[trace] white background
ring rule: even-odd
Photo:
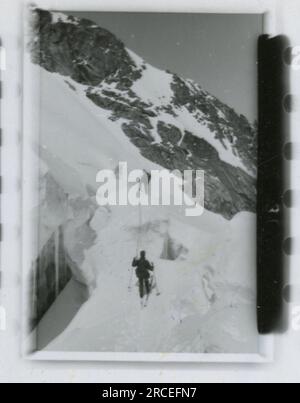
[[[273,364],[197,364],[131,363],[43,362],[25,361],[21,355],[21,278],[21,172],[22,132],[22,70],[23,48],[23,0],[0,0],[0,35],[6,51],[6,69],[2,73],[3,88],[2,115],[3,142],[1,167],[3,179],[2,211],[3,239],[1,254],[1,268],[3,272],[3,283],[0,304],[5,307],[7,318],[5,331],[0,331],[0,382],[281,382],[300,381],[300,332],[291,328],[288,334],[276,337],[276,356]],[[87,10],[171,11],[224,12],[262,12],[272,11],[271,18],[267,18],[267,31],[272,34],[287,34],[294,46],[300,45],[298,21],[300,12],[300,3],[296,0],[277,1],[241,0],[214,1],[186,0],[151,0],[121,1],[62,0],[58,1],[39,1],[40,6],[53,8]],[[291,163],[294,174],[291,181],[291,187],[300,189],[299,160]],[[300,227],[299,213],[293,208],[292,235],[297,237]],[[291,264],[291,281],[296,282],[299,277],[298,260],[295,256]],[[293,92],[297,91],[300,78],[300,71],[293,70],[292,75]],[[297,134],[298,114],[294,113],[292,117],[293,133]],[[290,312],[298,307],[290,305]]]

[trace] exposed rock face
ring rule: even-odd
[[[30,45],[32,61],[48,71],[57,73],[83,85],[86,97],[98,107],[109,112],[109,119],[122,127],[123,132],[141,155],[164,168],[171,170],[200,169],[205,171],[205,208],[230,220],[237,212],[246,211],[255,212],[256,198],[256,132],[244,116],[238,114],[192,81],[183,79],[175,74],[159,71],[132,54],[113,34],[90,21],[47,11],[35,9],[33,21],[33,38]],[[162,93],[166,87],[166,92],[153,97],[144,95],[154,84]],[[146,90],[140,92],[141,87]]]
[[[240,156],[247,168],[251,171],[255,171],[256,163],[256,133],[254,128],[250,125],[245,116],[239,115],[231,108],[224,104],[194,83],[190,80],[184,80],[174,74],[174,80],[171,86],[174,92],[174,97],[173,102],[179,108],[183,106],[200,122],[206,121],[209,128],[215,135],[225,148],[230,147],[233,149],[235,154]]]
[[[33,60],[49,71],[58,73],[62,75],[70,77],[77,82],[88,85],[98,85],[106,78],[114,75],[118,76],[127,77],[127,81],[122,83],[129,86],[132,81],[140,77],[140,73],[135,67],[123,45],[115,36],[106,30],[96,26],[91,21],[83,19],[79,21],[72,16],[55,20],[55,15],[47,11],[39,9],[34,9],[33,29],[36,35],[36,40],[31,45]]]

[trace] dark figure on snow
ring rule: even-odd
[[[132,265],[132,266],[137,268],[136,270],[136,274],[138,278],[139,282],[139,288],[140,296],[142,299],[145,295],[149,295],[149,294],[151,290],[150,278],[150,274],[154,269],[154,267],[152,263],[151,265],[147,259],[146,260],[146,255],[145,251],[142,251],[140,255],[140,259],[134,258]]]

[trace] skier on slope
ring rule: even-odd
[[[143,299],[145,295],[149,295],[151,291],[150,276],[150,272],[154,271],[154,267],[146,258],[146,253],[147,252],[143,251],[140,254],[140,258],[134,258],[132,265],[134,267],[136,267],[136,275],[138,278],[139,282],[139,286],[140,298]]]

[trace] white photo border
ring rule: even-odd
[[[32,143],[39,137],[37,125],[38,97],[33,94],[39,94],[39,85],[36,75],[32,77],[32,67],[29,61],[25,56],[24,60],[23,95],[23,157],[22,238],[23,308],[22,341],[22,350],[24,358],[37,361],[76,361],[143,362],[230,363],[268,363],[274,360],[274,336],[259,336],[259,354],[221,354],[149,353],[131,353],[73,352],[56,352],[34,351],[34,334],[30,338],[26,337],[26,323],[28,302],[28,283],[25,279],[25,274],[29,272],[32,264],[32,258],[35,254],[34,249],[36,233],[31,222],[30,207],[37,202],[35,189],[37,185],[34,180],[37,167],[33,165],[30,159]],[[264,14],[264,33],[275,35],[280,32],[278,14],[272,0],[263,1],[253,0],[249,1],[241,0],[217,0],[213,2],[208,0],[185,0],[184,5],[181,0],[124,1],[100,0],[102,1],[90,0],[81,1],[77,0],[47,0],[34,3],[42,8],[59,10],[106,12],[126,11],[135,12],[164,12],[193,13]],[[28,5],[26,4],[24,9],[25,43],[27,38],[26,25]]]

